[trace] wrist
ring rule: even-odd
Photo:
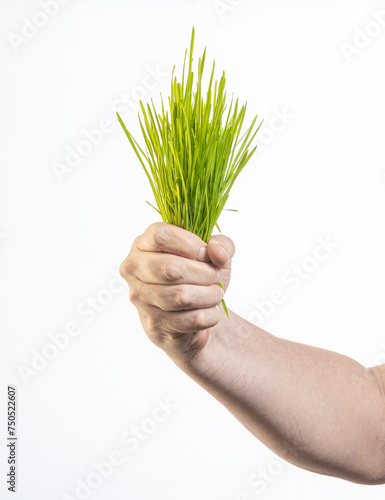
[[[224,370],[230,354],[233,332],[236,330],[235,325],[240,318],[229,309],[229,319],[226,315],[222,307],[220,307],[220,321],[213,327],[208,330],[208,339],[204,346],[199,350],[194,352],[189,356],[183,359],[173,359],[174,363],[189,376],[196,380],[214,380],[220,377]]]

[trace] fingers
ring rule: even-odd
[[[202,309],[194,309],[187,311],[178,311],[170,313],[145,303],[141,308],[141,319],[145,324],[145,330],[152,336],[159,336],[160,333],[170,335],[176,339],[182,334],[193,333],[199,331],[205,330],[214,326],[220,321],[220,313],[218,307],[214,307]]]
[[[209,263],[190,260],[176,255],[160,253],[161,252],[142,252],[139,259],[134,260],[134,265],[133,274],[143,282],[154,284],[193,284],[205,286],[211,285],[220,281],[222,275],[221,270]]]
[[[160,222],[150,225],[142,236],[137,240],[137,248],[142,251],[159,252],[163,252],[177,255],[194,260],[209,262],[207,251],[207,244],[196,235],[186,230],[165,222]]]
[[[230,238],[222,235],[213,236],[206,245],[200,238],[190,232],[167,223],[154,223],[140,237],[136,238],[129,254],[121,266],[120,272],[129,284],[136,279],[148,284],[161,285],[174,285],[185,284],[207,286],[220,282],[227,288],[230,279],[231,265],[231,260],[235,250],[234,244]],[[204,262],[186,257],[189,255],[208,260]],[[164,249],[161,251],[150,251],[151,248]],[[205,254],[199,252],[203,249]]]
[[[235,250],[233,242],[228,238],[222,235],[212,237],[207,244],[196,235],[171,224],[161,222],[153,224],[140,236],[135,239],[129,254],[120,267],[120,272],[129,285],[129,298],[138,310],[139,316],[146,333],[153,342],[175,358],[179,356],[187,358],[195,352],[203,348],[207,341],[209,329],[213,327],[220,321],[221,315],[218,305],[223,297],[223,291],[218,282],[226,289],[229,283],[231,271],[231,260]]]
[[[142,282],[138,281],[130,290],[130,300],[134,305],[138,306],[140,302],[156,307],[164,311],[168,312],[184,310],[201,309],[216,307],[220,302],[223,297],[223,291],[221,287],[216,284],[208,286],[202,286],[183,284],[174,286],[164,285],[154,285]]]

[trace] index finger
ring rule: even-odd
[[[150,225],[140,238],[138,238],[136,245],[139,250],[155,252],[163,252],[177,255],[194,260],[205,262],[210,262],[207,251],[207,245],[203,240],[193,233],[177,226],[166,222],[159,222]]]

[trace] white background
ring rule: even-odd
[[[281,462],[214,399],[190,379],[147,339],[128,297],[128,288],[114,277],[134,238],[159,217],[144,201],[153,201],[147,179],[116,120],[115,111],[126,95],[135,105],[125,108],[127,127],[140,139],[136,117],[138,96],[159,103],[159,91],[167,97],[173,64],[178,78],[193,24],[196,30],[196,61],[206,45],[208,66],[216,59],[217,76],[225,69],[228,93],[248,102],[248,120],[256,113],[264,119],[265,135],[259,136],[261,146],[235,184],[228,206],[239,212],[224,212],[219,222],[223,233],[229,235],[236,243],[232,282],[226,297],[228,306],[246,318],[255,318],[258,305],[278,288],[286,298],[263,320],[263,327],[276,335],[342,352],[367,365],[385,362],[384,257],[385,162],[384,157],[384,65],[385,27],[373,22],[373,13],[385,12],[384,3],[376,1],[119,1],[71,0],[46,21],[39,14],[45,1],[2,1],[0,5],[1,100],[0,243],[1,292],[0,498],[14,498],[6,490],[6,385],[18,386],[18,499],[45,500],[76,498],[75,487],[94,471],[92,463],[105,461],[114,450],[122,452],[123,463],[83,498],[102,499],[216,500],[295,499],[383,499],[385,486],[361,486],[307,472]],[[169,417],[152,429],[134,452],[121,444],[121,435],[133,426],[147,425],[159,398],[177,405]],[[329,238],[339,246],[293,290],[281,278],[295,264],[315,267],[311,258],[320,238]],[[110,119],[110,129],[76,166],[58,177],[54,165],[65,164],[68,148],[80,148],[85,134]],[[22,376],[38,354],[72,321],[80,331],[40,369]],[[31,19],[41,26],[21,43],[14,42]],[[105,303],[92,318],[86,300],[97,297]],[[286,124],[274,118],[279,112],[291,115]],[[158,82],[148,78],[158,68]],[[343,53],[359,44],[350,57]],[[370,37],[356,35],[366,28]],[[104,291],[113,285],[115,293]]]

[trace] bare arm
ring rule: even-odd
[[[385,482],[385,397],[381,381],[379,369],[367,369],[348,357],[329,351],[275,337],[232,313],[229,321],[223,318],[221,329],[212,332],[204,349],[197,354],[189,364],[176,364],[232,412],[236,418],[260,440],[276,453],[293,464],[315,472],[335,476],[359,483],[372,484],[381,484]]]
[[[230,320],[226,318],[223,309],[216,307],[222,297],[217,283],[220,279],[227,288],[230,278],[231,258],[234,252],[232,241],[223,236],[214,237],[207,246],[193,234],[161,222],[150,227],[135,243],[121,270],[130,287],[130,298],[137,307],[142,324],[149,338],[166,352],[176,365],[216,398],[255,436],[281,457],[298,466],[319,473],[340,477],[354,482],[366,484],[385,484],[385,367],[365,368],[348,357],[329,351],[275,337],[230,311]]]

